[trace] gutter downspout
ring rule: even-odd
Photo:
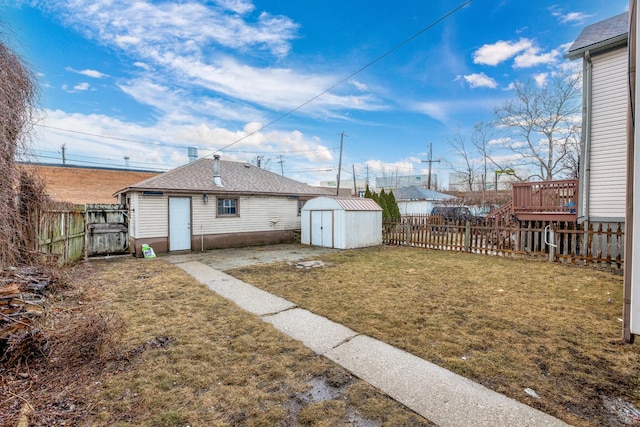
[[[637,25],[637,0],[630,0],[629,10],[628,57],[628,82],[627,129],[627,172],[624,249],[623,306],[623,323],[622,340],[627,343],[633,343],[635,336],[632,332],[632,299],[637,302],[638,298],[634,295],[634,281],[637,288],[639,284],[636,276],[639,270],[638,263],[633,261],[635,241],[633,232],[634,218],[634,184],[638,178],[634,167],[635,159],[635,111],[636,97]],[[640,292],[636,288],[635,293]]]
[[[582,201],[579,205],[578,222],[589,221],[589,210],[590,202],[589,198],[590,178],[591,124],[592,100],[592,72],[593,66],[589,50],[584,53],[583,70],[583,88],[584,94],[583,98],[582,119],[583,127],[581,137],[581,141],[584,163],[580,171],[582,187],[580,190]]]

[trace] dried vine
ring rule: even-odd
[[[7,44],[5,34],[0,32],[0,267],[33,261],[34,248],[33,244],[35,224],[33,214],[46,199],[42,185],[36,176],[25,169],[21,169],[17,163],[18,156],[26,151],[34,119],[37,90],[34,75],[25,63]]]

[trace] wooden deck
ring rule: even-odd
[[[500,222],[508,223],[514,220],[523,221],[577,221],[578,191],[578,179],[567,180],[514,183],[512,189],[512,201],[489,213],[488,219]]]

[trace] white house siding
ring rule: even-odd
[[[193,217],[193,231],[195,235],[203,234],[207,235],[212,234],[240,233],[285,230],[299,230],[301,226],[300,217],[298,213],[298,200],[294,198],[280,197],[264,197],[260,196],[240,197],[238,201],[240,215],[233,217],[216,217],[217,207],[215,195],[209,195],[209,201],[205,205],[201,195],[193,197],[192,203]]]
[[[164,237],[168,237],[168,197],[166,194],[161,196],[152,196],[138,195],[137,200],[137,205],[135,214],[136,218],[136,234],[134,237],[138,239],[145,238]]]
[[[623,220],[625,213],[626,155],[626,133],[627,79],[626,75],[627,61],[627,49],[617,49],[617,50],[593,57],[592,92],[591,152],[590,157],[591,163],[589,196],[589,216],[591,220]]]
[[[401,215],[420,215],[429,214],[434,206],[434,203],[429,201],[423,200],[415,200],[413,201],[399,201],[397,202],[399,209]]]
[[[137,232],[136,227],[137,221],[138,207],[137,209],[138,203],[138,197],[137,193],[131,193],[129,196],[129,222],[128,224],[130,237],[137,238]]]

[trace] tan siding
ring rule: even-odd
[[[621,49],[593,58],[593,75],[591,145],[591,170],[589,194],[591,217],[623,217],[625,212],[626,158],[626,120],[627,90],[626,71],[627,63],[626,50]]]
[[[215,196],[209,196],[209,202],[204,204],[201,196],[193,197],[193,214],[194,236],[202,233],[207,234],[283,230],[295,230],[300,229],[300,218],[297,214],[297,199],[282,197],[239,197],[240,216],[234,217],[216,217],[216,201]]]
[[[138,199],[137,232],[137,238],[164,237],[168,237],[168,199],[167,195],[159,196],[150,196],[140,195]]]

